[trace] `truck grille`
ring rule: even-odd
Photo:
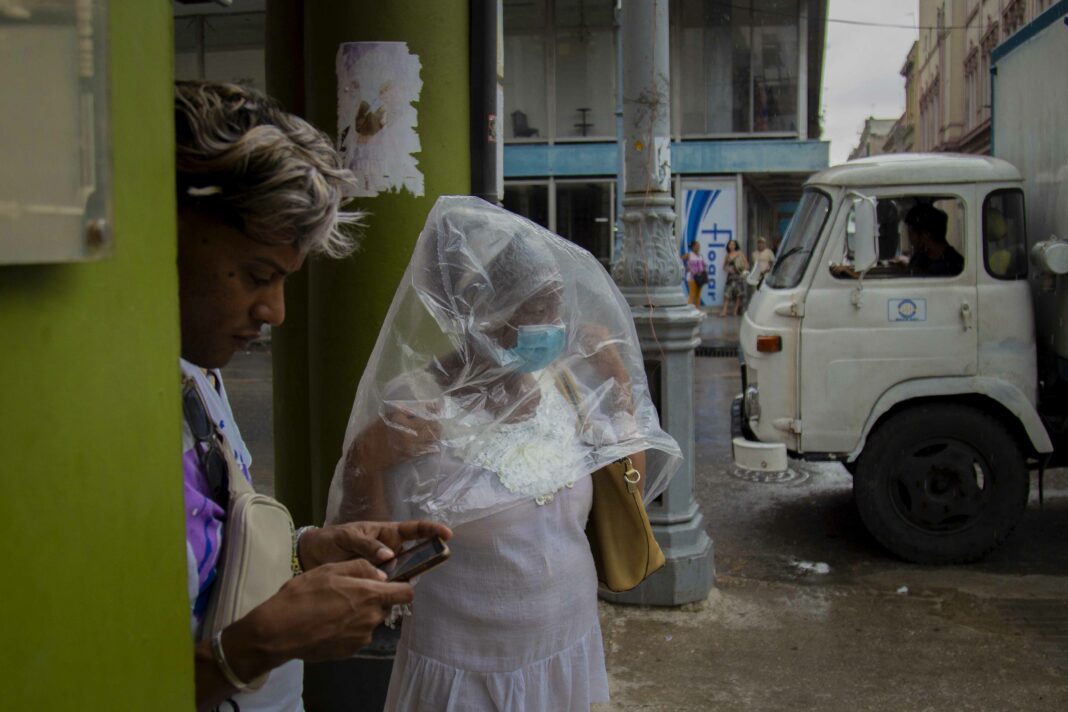
[[[738,354],[738,346],[698,346],[695,350],[695,355],[699,357],[726,358],[737,358]]]

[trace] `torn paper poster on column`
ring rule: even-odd
[[[424,179],[415,156],[421,149],[419,137],[416,131],[418,112],[413,104],[418,101],[422,85],[420,57],[409,52],[407,44],[402,42],[355,42],[340,45],[336,65],[338,84],[338,149],[345,166],[355,173],[359,187],[352,193],[352,197],[373,197],[385,192],[399,192],[404,188],[416,197],[424,195]]]

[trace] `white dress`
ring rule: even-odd
[[[534,497],[508,509],[455,527],[450,561],[417,579],[413,615],[404,620],[385,709],[412,712],[507,710],[521,712],[562,712],[589,709],[591,703],[608,701],[607,677],[597,611],[597,584],[595,568],[584,530],[592,499],[592,480],[584,475],[549,498]],[[561,419],[573,429],[574,415],[554,388],[546,390],[533,422],[516,425],[534,438],[559,429]],[[498,487],[507,477],[485,469],[485,487]],[[558,473],[531,473],[531,480],[561,479]],[[515,436],[503,425],[501,437]],[[508,485],[523,486],[513,478]]]

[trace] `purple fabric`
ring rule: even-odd
[[[195,558],[198,578],[198,595],[193,608],[193,613],[198,624],[204,612],[215,575],[216,567],[219,556],[224,515],[225,511],[207,495],[210,490],[195,448],[183,453],[184,490],[186,517],[186,537]]]
[[[199,592],[197,603],[194,611],[199,619],[202,612],[201,598],[206,598],[206,593],[214,579],[214,574],[219,554],[224,517],[225,511],[207,495],[210,490],[195,448],[183,453],[184,490],[186,514],[186,537],[195,556],[198,576]]]
[[[704,259],[700,256],[692,252],[689,252],[686,257],[686,265],[690,276],[693,276],[707,270],[707,266]]]
[[[201,465],[195,445],[182,454],[186,527],[186,539],[195,560],[197,580],[197,596],[193,605],[194,624],[198,626],[205,611],[215,578],[217,565],[220,554],[225,512],[210,496],[211,489]],[[240,452],[235,450],[234,455],[246,478],[250,479],[248,468]],[[225,430],[225,420],[215,420],[220,430]],[[221,393],[206,394],[207,399],[216,394],[221,399]],[[235,432],[227,432],[228,437],[234,437]]]

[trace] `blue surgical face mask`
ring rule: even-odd
[[[523,373],[530,373],[547,367],[560,356],[566,346],[566,328],[562,325],[527,325],[518,327],[517,341],[516,346],[507,350],[509,354],[517,360],[510,366],[516,371]]]

